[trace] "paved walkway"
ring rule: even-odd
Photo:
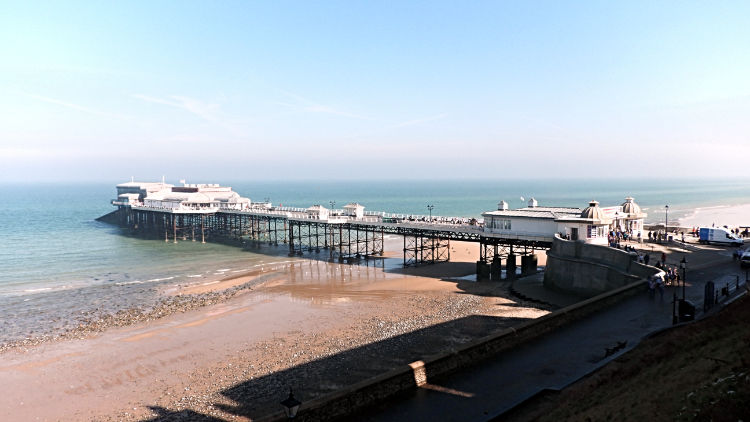
[[[512,282],[512,288],[513,293],[525,299],[542,303],[549,304],[560,307],[566,307],[585,300],[586,298],[554,291],[544,287],[543,283],[544,275],[543,271],[536,274],[524,277]]]
[[[622,352],[605,359],[605,348],[611,348],[619,342],[628,341],[625,351],[632,349],[647,335],[657,330],[671,326],[672,305],[671,300],[675,292],[681,295],[682,287],[668,287],[663,297],[650,298],[647,290],[608,309],[562,328],[553,333],[504,353],[493,359],[432,382],[428,379],[427,387],[409,391],[373,410],[357,415],[356,420],[369,421],[489,421],[545,389],[561,389],[619,356]],[[697,259],[703,267],[688,273],[687,299],[702,303],[704,282],[738,274],[744,281],[745,271],[717,251],[705,252]],[[676,256],[671,256],[668,262],[675,260]]]

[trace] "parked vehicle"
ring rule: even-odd
[[[740,264],[741,268],[745,269],[746,268],[750,268],[750,251],[746,251],[743,255],[740,260]]]
[[[703,244],[719,244],[737,246],[743,245],[743,240],[724,228],[709,228],[700,228],[699,235],[699,242]]]

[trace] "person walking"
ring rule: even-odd
[[[643,253],[640,253],[638,256],[638,263],[644,263],[644,258]]]
[[[660,296],[661,301],[665,300],[664,299],[665,286],[663,281],[659,281],[657,284],[659,290]]]
[[[665,261],[666,263],[667,256],[665,252],[662,252],[661,258],[662,266],[663,268],[665,265]]]
[[[644,257],[644,264],[647,265],[649,264],[650,256],[650,254],[646,253]]]
[[[654,298],[655,296],[655,292],[656,284],[654,280],[653,280],[650,275],[648,278],[649,296],[650,298]]]

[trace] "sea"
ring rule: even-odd
[[[77,315],[96,309],[104,309],[109,312],[154,302],[166,286],[214,277],[228,276],[288,260],[284,247],[265,247],[259,252],[224,244],[183,241],[176,243],[132,237],[116,226],[95,219],[114,210],[110,202],[116,195],[115,185],[126,180],[102,182],[58,183],[1,183],[0,222],[0,342],[16,340],[71,327]],[[428,215],[431,204],[433,216],[481,217],[482,212],[496,209],[499,200],[505,200],[511,209],[525,207],[529,199],[535,198],[540,206],[586,207],[592,199],[604,206],[620,205],[629,196],[634,197],[651,222],[665,221],[667,204],[669,222],[689,215],[698,208],[750,204],[750,183],[730,180],[625,179],[611,180],[540,179],[528,180],[413,180],[357,181],[343,180],[295,181],[207,180],[190,182],[219,183],[256,202],[267,201],[287,207],[307,207],[316,204],[339,209],[353,201],[365,206],[365,210],[414,215]]]

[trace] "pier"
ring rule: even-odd
[[[477,277],[483,279],[501,279],[501,263],[505,261],[508,277],[515,277],[518,255],[523,273],[537,271],[535,250],[545,250],[551,248],[554,233],[517,232],[496,233],[485,228],[480,220],[455,217],[428,217],[366,211],[358,204],[350,204],[341,210],[330,210],[318,205],[307,208],[272,207],[269,203],[253,203],[226,188],[215,185],[186,185],[182,187],[159,184],[160,192],[153,192],[155,184],[140,184],[133,182],[118,186],[118,199],[111,201],[119,209],[113,213],[119,224],[130,229],[132,234],[149,238],[161,238],[167,241],[208,241],[237,242],[253,247],[287,245],[290,256],[327,254],[330,262],[354,262],[383,256],[385,235],[395,235],[403,238],[403,267],[433,264],[450,260],[450,241],[479,242],[480,254],[477,264]]]

